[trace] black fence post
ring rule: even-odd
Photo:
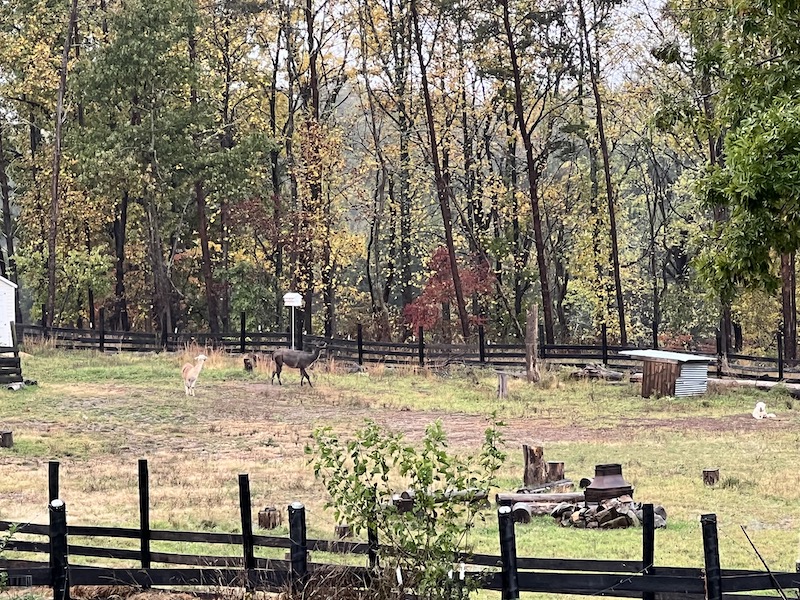
[[[498,509],[498,515],[500,542],[501,560],[502,570],[501,574],[502,588],[502,600],[519,600],[519,593],[515,533],[511,506],[503,506]]]
[[[379,541],[376,520],[377,512],[379,509],[377,501],[377,490],[374,486],[370,496],[371,506],[371,514],[372,518],[368,524],[367,528],[368,540],[368,552],[369,568],[374,571],[379,568]]]
[[[418,330],[418,344],[419,364],[420,368],[424,366],[424,334],[423,327],[419,325]]]
[[[105,340],[105,308],[101,307],[99,310],[99,350],[101,353],[104,352]]]
[[[653,504],[645,504],[642,506],[643,514],[642,529],[643,565],[643,575],[652,575],[655,571],[654,566],[655,538],[654,508]],[[643,600],[655,600],[655,593],[651,592],[646,592],[642,596]]]
[[[784,350],[783,337],[781,332],[776,333],[777,341],[778,367],[778,379],[783,381],[784,377]]]
[[[249,571],[255,569],[256,565],[254,553],[254,544],[252,524],[252,514],[249,478],[248,474],[239,474],[238,480],[239,484],[239,497],[243,544],[244,567],[247,572],[246,579],[249,585]]]
[[[151,536],[149,508],[150,504],[149,489],[149,474],[148,463],[146,459],[139,459],[138,464],[139,509],[140,515],[140,537],[141,569],[149,569],[151,566],[151,559],[150,540]]]
[[[379,568],[379,542],[377,529],[374,524],[367,527],[368,541],[368,553],[369,569],[374,570]]]
[[[357,342],[358,362],[359,366],[363,365],[363,328],[361,323],[357,323]]]
[[[486,362],[485,347],[485,330],[484,325],[479,325],[478,331],[479,343],[479,360],[482,365]]]
[[[49,516],[50,520],[49,529],[51,582],[54,600],[69,600],[68,554],[66,508],[64,502],[58,498],[49,503]]]
[[[303,504],[299,502],[294,502],[288,507],[289,523],[291,574],[291,583],[293,591],[297,592],[301,589],[307,574],[307,546],[306,529],[305,508]]]
[[[544,325],[540,323],[539,326],[539,357],[542,359],[546,359],[546,345],[545,343],[546,339],[545,334]]]
[[[59,467],[60,465],[58,461],[49,461],[48,466],[48,503],[59,498]]]
[[[241,310],[240,321],[240,353],[244,354],[246,350],[246,312]]]
[[[721,378],[722,374],[722,342],[721,331],[717,329],[716,334],[716,374],[717,378]]]
[[[603,323],[601,328],[602,360],[603,365],[606,367],[608,366],[608,346],[607,327],[605,323]]]
[[[47,327],[47,308],[46,304],[42,304],[41,307],[41,326],[43,330],[44,333],[46,333]]]
[[[706,600],[722,600],[722,584],[718,541],[717,528],[717,519],[715,514],[706,514],[701,516],[701,523],[703,539],[705,566],[706,594]]]

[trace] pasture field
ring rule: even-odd
[[[300,388],[298,370],[284,370],[284,386],[270,385],[269,365],[245,374],[240,357],[210,353],[193,398],[184,395],[179,368],[196,354],[126,355],[33,348],[23,358],[23,375],[39,384],[16,392],[0,391],[0,428],[14,431],[14,448],[0,450],[0,520],[47,523],[47,460],[61,461],[61,491],[72,525],[138,526],[137,459],[149,459],[153,528],[239,532],[237,474],[250,474],[254,510],[271,504],[283,508],[296,499],[307,505],[309,537],[333,538],[334,514],[325,510],[326,492],[314,476],[304,449],[314,428],[327,424],[346,436],[369,418],[416,441],[430,422],[440,418],[454,452],[477,451],[491,412],[503,417],[507,456],[497,490],[512,491],[522,484],[522,443],[542,442],[547,460],[563,460],[572,480],[593,475],[595,463],[619,462],[638,499],[666,506],[669,527],[656,533],[656,565],[701,567],[703,560],[699,515],[710,512],[718,513],[722,568],[763,569],[739,527],[744,526],[772,570],[795,570],[800,531],[800,404],[780,389],[767,393],[741,389],[712,392],[701,398],[642,399],[635,383],[571,382],[562,374],[550,372],[538,386],[512,379],[507,400],[496,399],[496,378],[491,370],[459,369],[446,373],[374,366],[365,374],[350,374],[331,363],[317,363],[312,374],[314,389]],[[548,516],[517,528],[518,556],[641,559],[641,530],[596,531],[561,528]],[[478,552],[499,553],[496,512],[489,508],[473,539]],[[722,482],[715,489],[703,485],[701,471],[706,467],[720,467]],[[760,399],[779,419],[757,421],[749,414]],[[154,551],[198,551],[181,544],[153,542]],[[204,554],[239,555],[237,548],[202,548]]]

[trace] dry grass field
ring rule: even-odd
[[[239,528],[237,474],[250,474],[254,510],[271,504],[283,508],[298,499],[307,506],[310,537],[332,538],[334,523],[324,488],[315,480],[304,451],[313,428],[328,425],[345,435],[371,419],[416,441],[431,421],[441,419],[454,453],[477,450],[489,415],[494,411],[503,418],[508,457],[497,489],[513,490],[522,483],[522,442],[542,442],[547,460],[565,460],[567,477],[592,476],[595,463],[620,462],[638,500],[663,504],[668,512],[668,528],[656,533],[656,565],[703,566],[699,515],[714,511],[719,517],[722,567],[728,568],[762,568],[739,527],[744,526],[773,570],[795,570],[800,529],[800,405],[785,393],[727,390],[692,399],[642,399],[635,384],[571,382],[562,374],[549,372],[542,384],[531,386],[519,380],[511,381],[509,398],[498,402],[493,372],[461,368],[445,373],[405,368],[372,367],[366,374],[350,374],[330,361],[317,364],[312,374],[314,388],[300,387],[297,370],[285,370],[283,386],[270,385],[269,365],[246,375],[239,357],[210,353],[193,398],[184,396],[179,367],[200,351],[195,348],[180,355],[101,355],[91,352],[64,352],[38,347],[23,358],[23,375],[39,384],[17,392],[0,391],[0,429],[13,430],[15,447],[0,450],[0,520],[42,523],[47,522],[47,460],[61,461],[61,490],[71,524],[125,526],[137,525],[137,459],[148,458],[151,478],[151,521],[155,528],[238,532]],[[564,529],[547,516],[517,529],[519,556],[640,559],[640,530],[605,531]],[[496,515],[492,508],[473,538],[478,552],[498,552]],[[763,399],[779,419],[758,422],[749,415],[756,401]],[[701,470],[719,466],[723,480],[715,489],[702,485]],[[166,551],[198,551],[178,544],[160,543],[153,548]],[[237,548],[202,548],[204,553],[238,554]]]

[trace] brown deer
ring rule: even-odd
[[[275,370],[272,375],[271,381],[274,385],[274,379],[277,374],[279,384],[282,385],[281,374],[283,366],[300,369],[302,387],[304,377],[308,382],[309,386],[312,387],[311,381],[306,369],[315,362],[318,358],[322,349],[327,346],[324,342],[320,346],[316,346],[314,352],[308,352],[285,348],[280,348],[273,353],[272,358],[275,364]]]

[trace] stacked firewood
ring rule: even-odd
[[[591,504],[562,502],[552,509],[550,513],[562,526],[592,529],[614,529],[640,526],[643,519],[642,504],[634,502],[630,496],[622,496],[617,498],[603,500],[598,504]],[[654,505],[654,522],[656,528],[666,528],[666,511],[662,505]]]

